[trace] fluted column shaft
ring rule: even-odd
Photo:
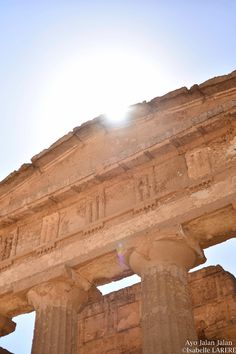
[[[181,354],[187,340],[192,341],[197,339],[190,298],[187,279],[187,274],[188,270],[204,260],[204,256],[196,241],[188,238],[177,230],[168,229],[159,234],[148,238],[134,249],[127,253],[128,264],[134,272],[141,276],[142,314],[141,322],[143,339],[143,354]]]
[[[77,334],[78,330],[77,325],[77,314],[74,310],[69,310],[58,307],[49,306],[44,309],[37,311],[32,350],[32,354],[76,354],[78,345],[77,340]]]
[[[78,323],[77,314],[81,304],[87,299],[87,294],[85,291],[71,283],[66,281],[57,281],[52,283],[45,283],[30,290],[28,294],[29,301],[34,307],[36,311],[36,317],[33,341],[32,350],[31,354],[77,354],[78,340]]]
[[[143,354],[180,354],[187,339],[192,340],[196,340],[196,334],[192,312],[191,304],[188,290],[187,273],[184,269],[172,264],[161,264],[152,267],[142,274],[142,282],[141,286],[142,292],[142,320],[143,342]]]

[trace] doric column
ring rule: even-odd
[[[193,317],[191,303],[188,288],[187,275],[187,271],[195,265],[198,257],[203,259],[203,254],[195,241],[187,239],[182,233],[172,229],[164,231],[160,234],[149,238],[130,253],[128,262],[133,271],[141,276],[142,308],[142,318],[141,322],[143,335],[143,354],[181,354],[187,340],[196,340],[197,338]]]
[[[32,354],[76,354],[78,345],[78,324],[77,314],[82,304],[87,301],[87,291],[82,287],[80,283],[72,281],[71,279],[60,279],[41,284],[31,289],[28,293],[28,297],[29,303],[33,306],[36,311],[36,318],[32,350]]]
[[[10,334],[10,333],[15,331],[16,323],[11,320],[11,319],[0,314],[0,337]]]

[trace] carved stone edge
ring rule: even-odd
[[[56,241],[51,241],[53,242],[50,242],[41,246],[35,250],[36,254],[41,256],[41,255],[49,253],[54,249],[56,248]]]
[[[209,177],[202,178],[201,182],[195,183],[191,185],[186,188],[186,191],[191,194],[208,188],[211,187],[211,186],[214,181],[214,180],[213,176],[207,176]]]
[[[97,222],[93,224],[92,224],[84,229],[82,230],[82,234],[85,235],[89,235],[98,231],[103,228],[105,224],[103,220],[102,222]]]
[[[8,269],[13,263],[13,259],[7,259],[0,262],[0,271]]]
[[[145,202],[140,203],[134,208],[133,209],[133,214],[138,214],[144,211],[147,212],[150,210],[154,210],[157,206],[158,208],[158,198],[153,198],[155,199],[148,200]]]
[[[132,210],[134,215],[142,212],[147,212],[151,210],[153,210],[160,206],[161,203],[166,200],[169,201],[171,198],[184,193],[185,194],[190,194],[209,188],[212,184],[214,180],[212,175],[208,177],[202,179],[196,183],[189,185],[184,188],[180,190],[174,191],[170,193],[165,194],[161,196],[155,196],[154,198],[150,198],[145,201],[146,202],[137,203],[137,204]]]
[[[23,280],[17,281],[13,283],[11,291],[15,294],[19,293],[24,294],[31,288],[42,283],[48,282],[56,280],[65,280],[74,283],[79,283],[81,287],[85,290],[89,289],[93,285],[89,281],[79,274],[72,268],[66,264],[58,266],[51,267],[47,270],[44,270],[26,278]]]
[[[185,240],[187,244],[195,253],[196,254],[198,263],[201,264],[205,262],[206,260],[206,258],[204,252],[200,246],[199,241],[190,235],[190,236],[185,233],[181,224],[179,224],[179,230],[178,234]]]
[[[164,204],[166,200],[169,201],[173,198],[170,197],[182,194],[188,195],[205,189],[211,187],[214,181],[214,176],[207,176],[207,178],[203,178],[199,181],[178,191],[173,191],[172,193],[161,196],[147,199],[145,202],[138,203],[134,208],[130,208],[124,211],[128,213],[131,212],[135,215],[142,213],[148,212],[157,208],[161,206],[162,202]],[[30,251],[21,255],[16,255],[10,259],[5,260],[0,262],[0,272],[5,270],[12,266],[15,260],[35,253],[38,257],[51,252],[58,247],[58,242],[68,238],[72,235],[68,235],[70,236],[61,237],[52,241],[48,244],[44,244],[33,251]],[[100,223],[97,221],[87,226],[83,229],[78,230],[76,233],[82,232],[82,236],[88,236],[93,234],[104,228],[107,221],[124,213],[125,212],[121,212],[103,219]],[[236,202],[231,204],[236,208]]]

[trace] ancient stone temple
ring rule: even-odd
[[[198,340],[225,340],[220,345],[236,340],[236,279],[219,266],[208,267],[189,274],[192,268],[205,262],[204,249],[225,241],[236,236],[236,71],[228,75],[212,79],[200,85],[195,85],[189,89],[183,88],[146,102],[133,106],[124,122],[112,125],[105,116],[101,116],[76,128],[47,149],[32,158],[32,163],[24,165],[0,183],[0,335],[6,335],[16,329],[11,317],[35,310],[36,316],[32,354],[122,354],[180,354],[185,350],[187,341],[195,347],[199,345]],[[134,274],[140,275],[142,283],[105,296],[97,290],[97,286]]]

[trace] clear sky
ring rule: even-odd
[[[101,113],[113,111],[127,105],[150,99],[182,86],[189,87],[195,83],[199,83],[211,77],[228,73],[236,69],[236,0],[142,0],[121,0],[117,1],[85,0],[46,0],[35,1],[11,0],[0,0],[0,138],[0,180],[22,164],[30,161],[31,157],[45,148],[73,128]],[[16,354],[30,354],[29,340],[27,334],[27,315],[23,320],[19,320],[18,331],[10,338],[0,339],[0,345],[6,344]],[[222,246],[220,251],[216,248],[211,250],[209,256],[211,264],[227,262],[226,268],[236,273],[234,257],[236,244],[234,240]],[[20,332],[20,325],[24,329]]]

